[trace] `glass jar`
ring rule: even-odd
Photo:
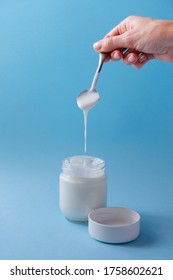
[[[59,189],[60,209],[67,219],[74,221],[83,222],[88,220],[88,215],[90,211],[99,208],[106,206],[107,194],[107,179],[105,173],[105,164],[104,160],[95,157],[87,156],[74,156],[65,159],[62,164],[62,172],[59,179]]]

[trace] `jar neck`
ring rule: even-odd
[[[75,156],[67,158],[63,161],[62,167],[63,173],[67,175],[72,177],[89,178],[94,178],[102,176],[105,174],[105,163],[102,159],[90,156]]]

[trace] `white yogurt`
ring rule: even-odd
[[[107,179],[105,173],[105,162],[101,159],[89,156],[75,156],[65,159],[63,162],[62,168],[62,172],[59,179],[59,190],[60,208],[67,219],[74,221],[83,222],[88,220],[88,214],[94,209],[100,208],[106,206],[107,192]]]

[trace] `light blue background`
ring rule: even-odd
[[[121,62],[104,64],[97,88],[102,96],[99,104],[89,113],[88,126],[88,154],[105,159],[108,179],[108,206],[113,205],[132,208],[142,214],[141,236],[135,241],[127,244],[115,245],[104,244],[94,240],[88,235],[87,225],[68,223],[60,212],[58,200],[58,178],[61,171],[61,162],[67,156],[83,154],[83,116],[76,104],[76,97],[79,92],[89,87],[98,62],[98,55],[92,50],[92,44],[103,37],[106,33],[127,16],[132,14],[173,20],[173,0],[134,1],[92,0],[0,0],[0,259],[173,259],[173,105],[173,63],[153,61],[140,70],[126,66]]]

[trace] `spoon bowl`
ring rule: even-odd
[[[82,110],[88,110],[95,106],[99,100],[100,98],[100,97],[99,93],[95,90],[84,90],[84,91],[80,93],[77,99],[77,103],[78,107]]]

